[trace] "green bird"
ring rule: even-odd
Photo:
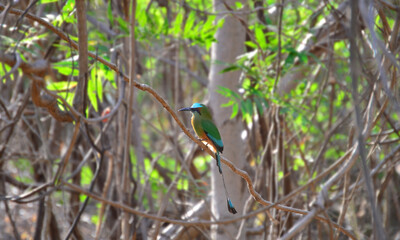
[[[198,103],[194,103],[191,107],[183,108],[178,111],[190,111],[192,114],[191,123],[194,130],[199,139],[204,143],[211,148],[211,149],[215,154],[216,164],[218,167],[219,172],[222,176],[223,183],[226,196],[227,200],[228,211],[234,214],[238,213],[237,212],[229,197],[225,184],[224,177],[222,171],[220,157],[220,153],[222,153],[224,146],[218,129],[214,123],[212,117],[208,108],[203,104]]]

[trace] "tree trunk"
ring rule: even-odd
[[[237,57],[244,53],[245,48],[244,44],[246,32],[239,20],[231,15],[218,15],[217,20],[224,17],[225,21],[223,27],[217,30],[216,37],[217,42],[212,44],[211,53],[211,65],[209,77],[210,81],[209,87],[210,97],[210,106],[213,112],[214,120],[220,130],[221,135],[224,145],[224,151],[223,156],[227,158],[239,168],[243,168],[245,164],[245,152],[244,141],[240,138],[243,127],[240,118],[230,119],[231,112],[231,108],[221,108],[221,104],[225,103],[229,100],[216,92],[218,86],[224,86],[236,92],[240,75],[240,71],[228,72],[220,75],[221,70],[227,67],[224,63],[234,63]],[[228,211],[221,177],[214,162],[212,164],[212,211],[217,220],[233,216]],[[243,207],[246,187],[240,177],[234,174],[226,167],[222,164],[223,171],[231,199],[240,215]],[[228,225],[221,225],[212,227],[212,239],[231,239],[236,236],[238,227],[234,224]],[[213,4],[215,12],[227,11],[224,2],[232,7],[237,0],[228,0],[224,1],[218,0],[214,0]],[[247,1],[241,0],[242,4]],[[242,235],[239,239],[243,239]]]

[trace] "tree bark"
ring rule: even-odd
[[[242,168],[245,164],[245,145],[241,137],[243,126],[240,118],[230,119],[231,112],[231,108],[221,108],[221,104],[226,103],[228,99],[216,92],[218,86],[223,86],[237,92],[237,88],[240,75],[240,71],[234,71],[221,74],[219,73],[228,66],[220,63],[234,63],[237,57],[244,53],[245,47],[244,43],[246,34],[245,29],[236,17],[229,15],[218,15],[217,21],[221,18],[225,19],[223,27],[218,29],[215,37],[217,42],[212,44],[211,53],[211,66],[209,76],[210,82],[209,86],[210,98],[210,106],[213,112],[214,120],[220,131],[224,145],[224,151],[223,156],[227,158],[235,164],[238,168]],[[233,216],[228,211],[221,177],[214,162],[212,164],[212,204],[211,202],[212,212],[217,219],[227,218]],[[227,185],[227,189],[230,195],[231,199],[240,215],[243,207],[246,187],[244,186],[239,176],[235,175],[227,168],[222,164],[223,171]],[[236,236],[238,227],[234,224],[215,226],[212,229],[212,239],[231,239]],[[226,11],[225,3],[233,7],[237,0],[228,0],[224,1],[218,0],[214,0],[213,4],[215,12]],[[240,0],[245,5],[245,0]],[[239,239],[243,239],[242,235]]]

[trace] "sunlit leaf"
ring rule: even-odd
[[[180,178],[178,181],[177,185],[177,189],[180,190],[188,190],[189,184],[188,180],[186,179]]]
[[[180,31],[182,27],[183,17],[183,13],[180,11],[177,15],[175,19],[173,30],[173,32],[175,35],[179,35]]]
[[[237,2],[239,1],[235,2],[236,9],[240,9],[243,8],[243,3],[241,2]]]
[[[49,3],[58,2],[58,0],[40,0],[39,4],[48,4]]]
[[[45,87],[49,90],[54,91],[69,90],[76,87],[77,83],[76,81],[62,81],[58,82],[52,82],[50,83]]]
[[[88,166],[83,166],[81,172],[81,184],[85,185],[89,185],[91,182],[93,178],[93,173],[90,167]]]
[[[232,90],[228,88],[222,86],[218,86],[216,91],[222,95],[229,98],[234,98],[239,99],[242,97],[239,94]]]
[[[129,23],[122,18],[121,17],[117,17],[117,19],[116,19],[119,25],[119,27],[125,34],[129,34],[129,25],[128,25]]]
[[[283,178],[284,174],[283,171],[279,171],[278,174],[278,181],[279,181]]]
[[[99,216],[97,215],[92,215],[91,217],[91,221],[94,225],[98,225],[97,224],[99,220]]]
[[[232,113],[230,117],[230,119],[232,119],[236,117],[239,111],[239,105],[238,103],[234,103],[232,106]]]
[[[186,21],[186,22],[183,35],[185,36],[189,36],[191,32],[192,30],[193,32],[193,28],[196,18],[196,14],[193,10],[192,12],[190,12]]]
[[[258,46],[253,42],[251,41],[246,41],[245,44],[250,47],[254,49],[257,49]]]
[[[98,111],[97,93],[96,83],[96,79],[94,78],[90,78],[88,82],[88,97],[93,107],[96,112]]]
[[[263,31],[261,27],[257,27],[254,29],[255,33],[255,37],[257,41],[260,46],[261,49],[266,49],[267,47],[267,45],[265,37]]]
[[[304,167],[305,165],[303,160],[298,158],[296,158],[293,163],[293,169],[294,171],[298,171],[299,169],[299,167]]]

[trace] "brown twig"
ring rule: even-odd
[[[108,165],[106,179],[102,194],[102,198],[106,198],[109,188],[111,184],[112,176],[113,172],[114,156],[107,151],[106,150],[105,155],[111,160],[107,163]],[[99,215],[99,220],[96,227],[96,235],[95,240],[99,239],[100,235],[100,231],[102,227],[103,218],[106,205],[106,204],[102,202],[101,207],[100,206],[98,217]]]

